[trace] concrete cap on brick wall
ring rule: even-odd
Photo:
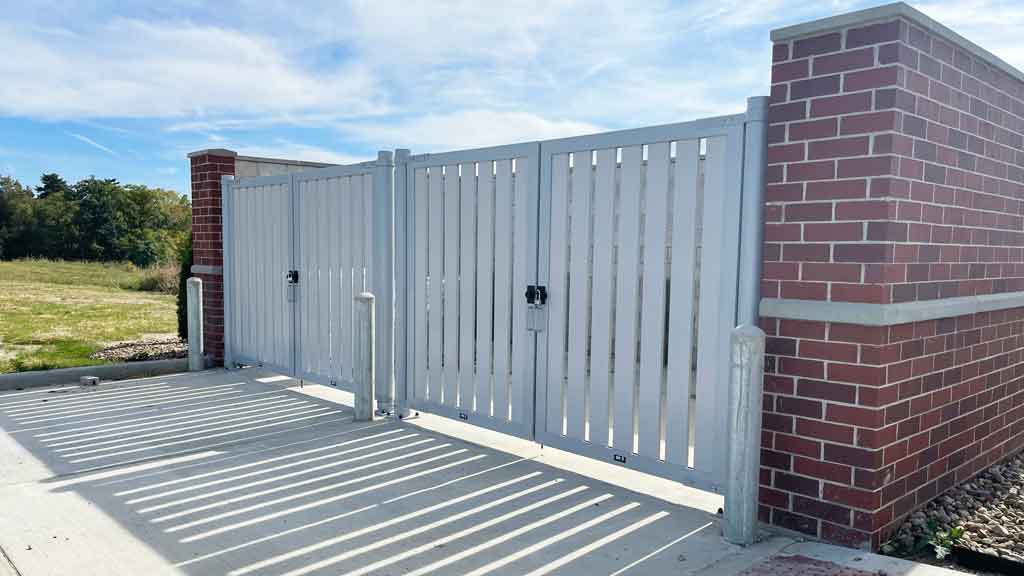
[[[904,2],[903,1],[777,29],[771,32],[771,41],[782,42],[814,36],[839,29],[881,22],[898,18],[905,19],[935,35],[983,60],[1020,81],[1024,83],[1024,73],[993,54]]]
[[[188,159],[189,158],[208,155],[226,157],[235,157],[239,155],[234,151],[226,149],[204,149],[193,152],[187,154]]]

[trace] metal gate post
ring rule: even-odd
[[[195,277],[191,277],[186,280],[188,361],[189,371],[200,371],[204,369],[203,325],[203,305],[202,300],[203,296],[202,279]]]
[[[765,340],[765,334],[758,326],[742,325],[732,331],[732,359],[729,398],[729,420],[728,480],[726,484],[723,529],[724,538],[731,543],[747,546],[755,543],[757,535],[757,503],[761,423],[763,364]]]
[[[737,316],[738,326],[732,332],[732,364],[729,395],[729,413],[728,478],[725,496],[723,534],[729,542],[742,545],[754,544],[757,536],[757,509],[765,333],[758,327],[763,228],[763,193],[765,182],[767,135],[766,127],[768,102],[766,97],[749,98],[744,134],[744,155]]]
[[[744,155],[741,218],[740,261],[737,315],[737,325],[749,324],[754,326],[758,325],[763,237],[763,204],[767,156],[767,121],[768,97],[749,97],[744,134]]]
[[[395,245],[394,240],[395,207],[393,171],[394,163],[391,151],[379,151],[374,174],[373,214],[374,220],[374,235],[371,255],[373,259],[374,293],[379,296],[376,300],[376,313],[381,321],[381,328],[377,333],[375,364],[379,382],[374,388],[377,404],[382,410],[394,410],[394,330]]]
[[[365,316],[358,322],[356,334],[359,352],[359,360],[357,365],[362,368],[354,383],[354,421],[372,421],[375,413],[376,367],[377,363],[376,344],[377,335],[375,317],[375,297],[373,293],[363,292],[354,297],[359,304],[365,304]]]

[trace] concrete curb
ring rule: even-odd
[[[66,384],[77,384],[81,376],[98,376],[101,381],[130,379],[188,371],[188,358],[175,359],[155,360],[69,368],[5,374],[0,374],[0,391]]]

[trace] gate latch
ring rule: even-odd
[[[529,285],[526,290],[525,294],[526,300],[528,304],[542,306],[546,305],[548,295],[547,293],[546,286],[540,285]]]
[[[296,270],[289,270],[286,274],[286,280],[288,284],[299,284],[299,272]]]
[[[540,285],[529,285],[526,290],[525,295],[527,304],[526,315],[526,329],[533,332],[539,332],[544,330],[546,323],[546,304],[548,296],[546,286]]]

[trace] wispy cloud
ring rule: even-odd
[[[66,132],[67,135],[88,145],[115,157],[119,157],[121,155],[108,147],[103,145],[88,137],[78,133],[70,132]]]

